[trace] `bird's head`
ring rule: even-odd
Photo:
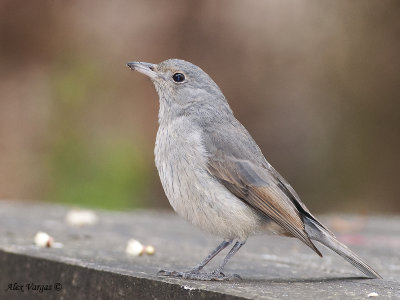
[[[149,77],[154,84],[160,99],[160,115],[165,110],[172,111],[175,115],[189,112],[194,109],[201,111],[203,109],[211,110],[209,109],[219,110],[226,107],[230,110],[225,98],[217,85],[210,77],[210,76],[199,67],[189,62],[178,59],[168,59],[158,64],[154,64],[142,62],[129,62],[127,66],[134,70],[139,72]]]

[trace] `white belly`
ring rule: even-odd
[[[229,239],[239,239],[244,240],[250,235],[260,230],[261,225],[265,225],[254,210],[233,195],[222,185],[210,176],[207,170],[207,154],[202,143],[201,132],[199,128],[194,128],[184,116],[171,122],[166,126],[160,126],[157,134],[155,150],[155,160],[162,185],[172,207],[177,213],[191,223],[213,234]]]

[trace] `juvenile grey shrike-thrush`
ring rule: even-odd
[[[232,278],[222,272],[225,265],[246,241],[249,236],[259,233],[273,233],[286,236],[296,237],[322,257],[312,240],[317,241],[336,252],[370,278],[381,278],[379,274],[347,247],[338,241],[333,234],[313,216],[287,181],[267,162],[258,146],[246,129],[235,117],[225,97],[215,82],[199,67],[183,60],[170,59],[158,64],[139,62],[131,62],[126,64],[132,69],[144,74],[152,80],[159,96],[159,128],[157,134],[155,148],[155,161],[162,185],[171,205],[175,211],[189,222],[212,234],[222,237],[224,241],[193,269],[185,272],[173,271],[160,271],[161,275],[203,280],[222,280]],[[208,262],[234,241],[236,242],[221,264],[215,271],[208,273],[200,272]]]

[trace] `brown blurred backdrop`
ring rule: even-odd
[[[202,67],[219,84],[239,120],[248,128],[268,159],[296,189],[311,210],[322,212],[334,211],[371,213],[376,212],[400,212],[399,185],[400,113],[400,1],[118,1],[28,1],[0,0],[0,198],[42,200],[118,209],[141,207],[168,207],[153,163],[153,149],[157,127],[158,99],[150,80],[128,70],[125,62],[137,60],[157,63],[168,58],[186,59]]]

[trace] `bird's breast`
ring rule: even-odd
[[[191,223],[213,234],[226,238],[239,238],[244,240],[260,226],[260,220],[256,212],[247,205],[233,195],[210,174],[207,168],[208,154],[203,144],[201,129],[191,123],[184,116],[165,125],[161,123],[156,137],[155,154],[155,161],[163,188],[171,205],[176,212]]]
[[[201,131],[190,123],[186,118],[182,117],[171,122],[167,125],[160,124],[156,139],[155,152],[155,161],[164,190],[173,208],[180,214],[189,204],[184,202],[187,197],[195,194],[196,187],[196,183],[200,181],[201,173],[205,171],[207,162],[206,152],[202,144],[201,135]]]

